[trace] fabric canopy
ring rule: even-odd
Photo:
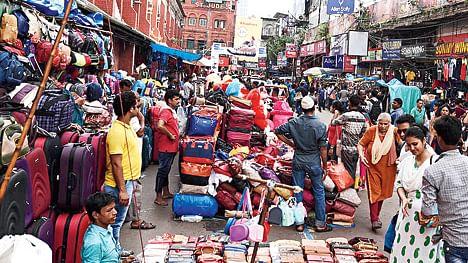
[[[197,61],[201,59],[202,55],[197,54],[184,51],[178,49],[170,48],[170,47],[159,44],[153,42],[152,44],[151,42],[151,47],[153,52],[159,52],[164,53],[168,55],[174,56],[190,62],[195,61]]]

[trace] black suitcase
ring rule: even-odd
[[[14,169],[11,178],[7,187],[5,195],[3,200],[0,206],[0,238],[5,235],[12,234],[12,235],[25,233],[25,214],[27,183],[27,176],[25,170]],[[4,179],[4,175],[2,175],[0,180],[2,183]]]

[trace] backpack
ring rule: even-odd
[[[17,86],[21,84],[26,78],[26,70],[23,64],[18,60],[16,56],[5,51],[0,51],[0,86],[4,87],[9,92],[13,90]]]
[[[382,112],[379,99],[371,98],[370,101],[372,104],[372,106],[369,113],[369,116],[372,122],[372,123],[376,123],[378,117]]]

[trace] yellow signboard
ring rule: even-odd
[[[258,62],[260,42],[261,41],[262,25],[262,20],[259,18],[236,17],[236,21],[235,28],[234,47],[227,50],[233,55],[239,56],[239,60],[251,62]]]

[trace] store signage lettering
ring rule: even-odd
[[[323,60],[322,67],[325,68],[337,68],[336,57],[337,56],[325,56],[324,58],[323,56]]]
[[[331,15],[338,14],[350,14],[354,12],[354,0],[329,0],[327,4],[327,14]]]
[[[325,40],[320,40],[322,41],[315,42],[301,47],[301,52],[300,54],[302,57],[307,56],[316,55],[326,53],[326,44]]]
[[[285,53],[287,58],[296,58],[297,56],[297,48],[295,44],[291,43],[286,43],[286,49]]]
[[[464,54],[468,54],[468,42],[459,42],[455,43],[451,42],[453,43],[444,43],[437,45],[436,50],[436,55],[449,55]]]
[[[401,40],[396,40],[398,41],[389,41],[383,42],[382,48],[383,46],[382,55],[382,59],[385,60],[391,60],[400,59]]]
[[[230,9],[230,6],[229,6],[224,3],[217,3],[219,2],[213,3],[213,2],[211,3],[207,1],[208,2],[197,2],[196,5],[198,7],[208,8],[215,9]]]
[[[343,72],[354,72],[354,67],[351,62],[352,62],[352,57],[343,55],[339,55],[335,56],[325,56],[323,59],[322,67],[324,68],[339,69],[343,69]]]
[[[423,45],[412,45],[410,46],[403,46],[401,49],[401,56],[404,57],[409,58],[420,57],[424,57],[426,54],[426,47]]]

